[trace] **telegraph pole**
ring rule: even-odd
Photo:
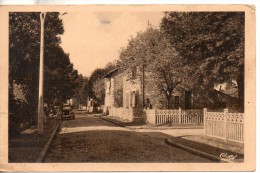
[[[143,107],[144,109],[146,107],[145,102],[145,66],[143,62],[142,67],[142,93]]]
[[[44,116],[43,103],[43,95],[44,77],[44,28],[45,18],[47,13],[45,12],[41,12],[40,15],[41,26],[40,49],[40,58],[39,75],[39,89],[38,106],[38,134],[43,134],[43,120]]]

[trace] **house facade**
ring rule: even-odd
[[[118,69],[114,69],[116,70],[113,70],[108,73],[104,76],[105,88],[105,97],[104,106],[104,110],[103,110],[105,114],[109,115],[111,111],[112,108],[115,107],[115,96],[114,98],[115,94],[114,92],[115,88],[114,86],[115,82],[114,81],[115,77],[118,73]]]
[[[111,71],[104,76],[105,80],[105,96],[104,113],[107,115],[115,115],[115,108],[120,108],[122,112],[122,116],[121,118],[131,121],[142,121],[143,112],[142,114],[142,112],[143,108],[141,95],[142,91],[141,88],[142,86],[139,78],[131,79],[129,79],[129,76],[125,73],[118,70],[120,69],[116,69]]]
[[[123,72],[118,69],[114,69],[108,73],[104,76],[105,80],[105,96],[104,113],[107,115],[115,116],[115,109],[120,110],[120,115],[122,119],[126,119],[132,121],[144,121],[145,117],[144,110],[156,108],[161,109],[167,109],[166,104],[166,98],[158,91],[154,85],[156,81],[154,81],[150,78],[148,73],[145,74],[145,77],[135,75],[135,73],[128,74],[130,73]],[[214,89],[211,91],[204,92],[200,91],[191,91],[179,85],[174,90],[172,96],[172,108],[175,109],[181,108],[182,109],[199,109],[205,108],[217,109],[215,108],[223,109],[228,107],[232,107],[236,103],[237,99]]]
[[[132,121],[144,121],[145,117],[144,116],[144,109],[160,108],[164,108],[165,104],[165,100],[159,92],[155,89],[153,84],[151,84],[148,74],[147,73],[145,78],[141,75],[137,76],[136,73],[130,73],[123,72],[118,69],[114,69],[106,74],[104,77],[105,85],[105,95],[104,114],[112,116],[116,114],[114,109],[120,109],[122,115],[121,119],[126,119]],[[182,107],[188,109],[192,107],[192,93],[187,91],[184,92],[185,98],[183,102],[182,99],[183,95],[182,91],[175,90],[172,97],[174,101],[173,103],[176,108]]]

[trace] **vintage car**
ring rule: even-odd
[[[76,113],[72,112],[72,106],[70,105],[63,105],[62,108],[61,118],[62,120],[67,119],[75,119],[75,114]]]

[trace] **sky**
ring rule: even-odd
[[[66,53],[69,53],[71,62],[74,64],[74,68],[78,70],[79,73],[85,76],[90,76],[92,71],[93,71],[97,68],[101,68],[105,66],[108,62],[112,62],[119,58],[119,52],[122,47],[126,47],[129,39],[135,36],[137,32],[145,30],[148,26],[148,22],[153,25],[159,27],[160,21],[164,14],[163,12],[94,12],[81,11],[79,12],[69,12],[62,16],[65,31],[63,35],[61,35],[62,44],[61,45]]]

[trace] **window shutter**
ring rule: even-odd
[[[129,93],[126,93],[126,108],[130,107],[129,106]]]
[[[130,91],[129,97],[130,103],[130,107],[133,107],[132,102],[132,97],[133,93],[131,92]]]
[[[110,80],[109,80],[107,81],[106,82],[106,94],[110,94]]]
[[[134,90],[132,93],[132,107],[135,107],[136,105],[136,94]]]

